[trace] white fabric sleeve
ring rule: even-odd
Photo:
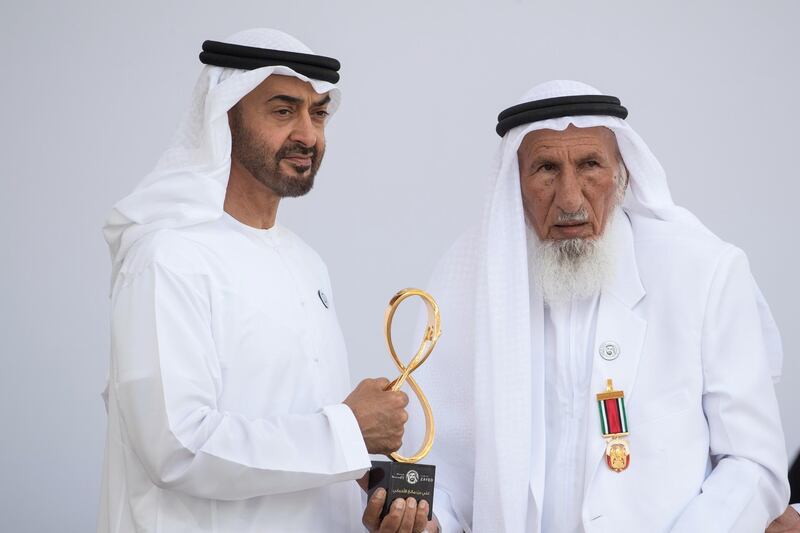
[[[462,533],[465,529],[451,503],[450,496],[446,491],[437,488],[434,500],[434,513],[439,523],[440,533]]]
[[[114,397],[122,418],[124,439],[143,466],[152,482],[158,486],[204,498],[230,500],[297,491],[361,477],[371,465],[356,419],[345,404],[327,406],[314,413],[278,415],[255,420],[218,407],[221,390],[221,372],[211,331],[211,306],[204,276],[172,272],[156,262],[130,279],[115,293],[112,305],[112,357]]]
[[[702,485],[701,493],[691,500],[673,527],[673,532],[749,532],[762,531],[787,508],[789,495],[787,458],[777,402],[770,373],[769,360],[753,289],[753,280],[744,254],[731,246],[720,259],[709,294],[703,328],[702,349],[704,381],[703,406],[708,421],[710,449],[713,469]]]

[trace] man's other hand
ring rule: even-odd
[[[784,512],[783,514],[770,524],[765,533],[800,533],[800,515],[793,507],[789,506]]]
[[[427,501],[423,500],[418,506],[414,498],[403,499],[398,497],[392,504],[389,512],[381,522],[380,515],[386,496],[386,492],[382,487],[374,492],[367,505],[362,520],[366,528],[372,533],[436,533],[439,529],[435,517],[433,521],[428,522],[427,517],[429,510]]]
[[[401,447],[404,425],[408,419],[408,414],[405,409],[409,401],[408,397],[404,392],[386,390],[390,382],[385,378],[362,380],[343,402],[351,409],[359,425],[367,450],[371,454],[388,454],[396,451]]]

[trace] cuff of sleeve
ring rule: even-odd
[[[360,472],[355,478],[360,478],[372,465],[357,420],[349,407],[343,403],[323,407],[323,412],[328,420],[338,441],[347,470]]]
[[[791,504],[791,506],[794,510],[800,514],[800,503],[794,503],[796,504]]]

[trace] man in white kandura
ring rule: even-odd
[[[428,289],[440,304],[444,330],[458,334],[443,335],[434,355],[416,375],[436,414],[437,439],[427,461],[437,466],[434,510],[443,531],[515,532],[763,532],[788,503],[787,458],[772,380],[780,375],[781,345],[774,321],[751,275],[744,252],[716,237],[686,210],[673,204],[662,167],[625,120],[627,112],[617,99],[579,82],[553,81],[534,87],[513,107],[501,113],[497,129],[502,139],[481,225],[460,239],[443,258]]]
[[[200,59],[207,64],[200,75],[189,112],[156,168],[131,194],[115,205],[104,230],[112,255],[112,333],[110,370],[107,390],[108,430],[98,531],[103,533],[156,532],[304,532],[361,530],[361,497],[356,482],[371,467],[368,453],[388,453],[400,447],[408,399],[404,393],[385,391],[388,379],[364,380],[350,393],[347,359],[326,267],[318,255],[296,235],[275,221],[280,198],[305,194],[311,187],[325,149],[324,126],[339,104],[338,60],[315,55],[295,38],[274,30],[247,30],[222,42],[206,41]],[[384,529],[425,521],[428,509],[396,503]]]

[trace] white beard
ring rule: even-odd
[[[613,240],[610,235],[613,218],[613,213],[606,223],[603,233],[598,238],[582,238],[541,241],[532,230],[528,231],[529,268],[532,272],[532,279],[541,291],[546,304],[562,303],[595,295],[612,279],[615,269]]]

